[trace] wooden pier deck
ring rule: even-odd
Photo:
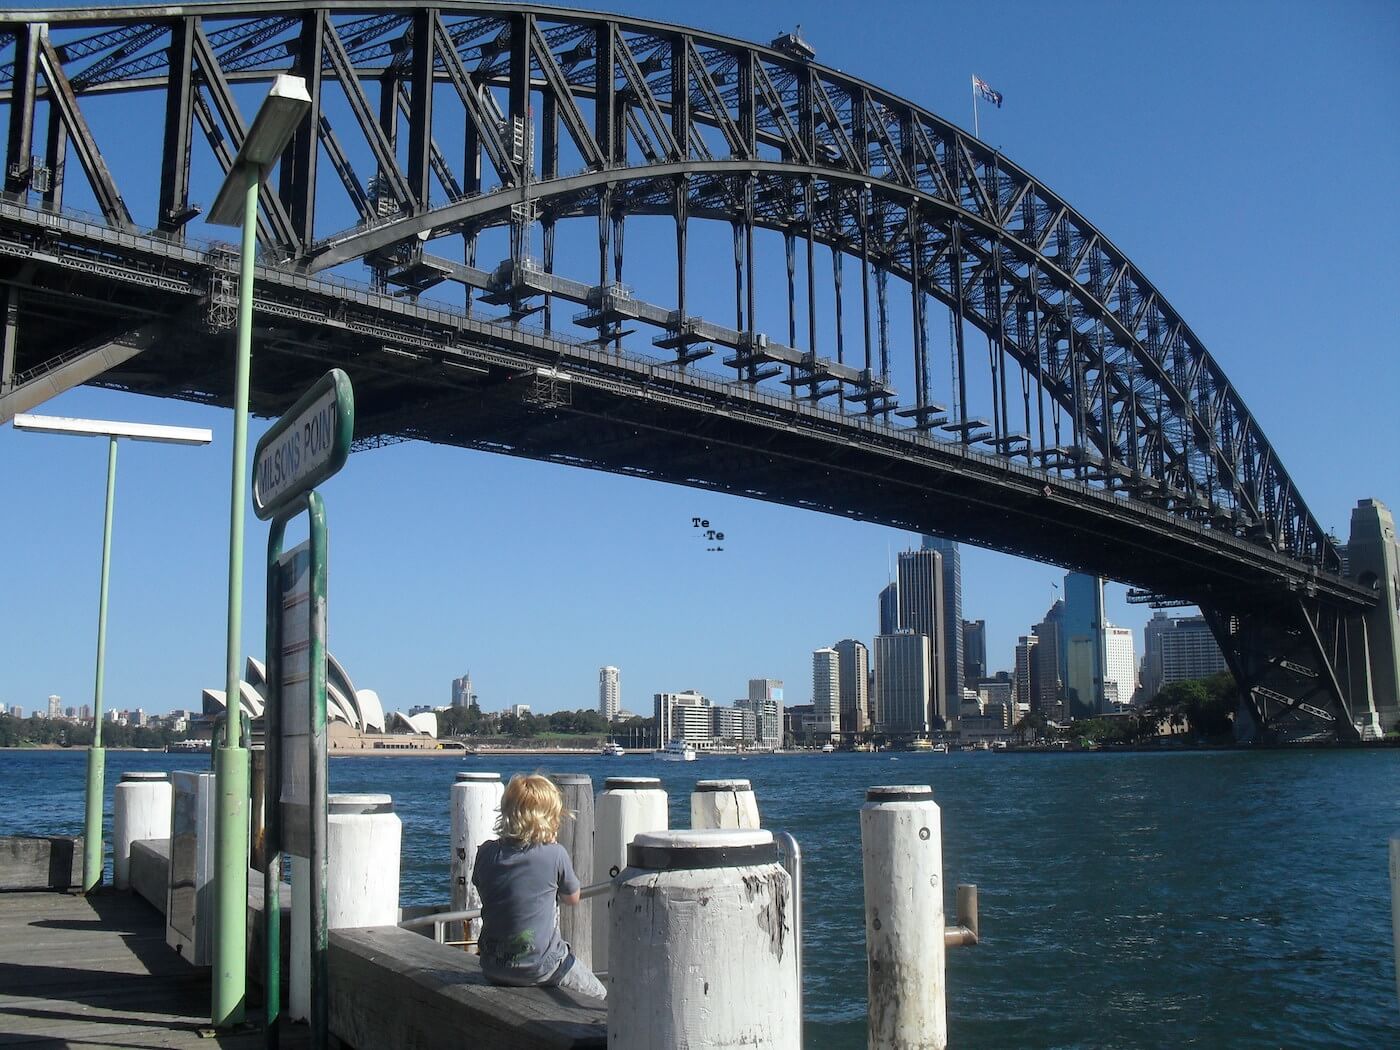
[[[108,891],[89,898],[61,892],[0,893],[0,1046],[163,1048],[260,1048],[264,1044],[261,1029],[213,1034],[209,1026],[210,985],[208,972],[189,966],[164,943],[164,918],[136,895]],[[281,1045],[291,1050],[309,1045],[305,1026],[283,1026]]]

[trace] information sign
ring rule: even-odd
[[[353,435],[354,417],[353,390],[348,376],[342,369],[332,369],[315,384],[269,429],[256,446],[252,479],[254,511],[261,520],[271,519],[283,507],[337,472],[347,460]]]

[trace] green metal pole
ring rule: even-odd
[[[240,674],[246,455],[258,193],[261,172],[256,164],[245,165],[245,202],[242,226],[230,510],[228,625],[226,656],[226,745],[216,750],[215,767],[218,798],[215,851],[215,924],[211,1016],[214,1026],[226,1027],[243,1023],[245,1014],[248,851],[249,754],[240,737]]]
[[[108,595],[117,452],[117,438],[109,437],[108,463],[100,582],[96,664],[94,692],[94,738],[88,752],[84,836],[83,891],[88,894],[101,883],[104,856],[103,839],[103,806],[105,790],[105,750],[101,745]]]

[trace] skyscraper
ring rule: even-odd
[[[47,717],[50,719],[58,719],[61,714],[61,696],[57,695],[50,695],[47,699]]]
[[[1142,662],[1142,683],[1144,701],[1152,701],[1163,687],[1174,682],[1203,678],[1227,669],[1227,665],[1209,626],[1201,615],[1172,618],[1159,609],[1147,624],[1144,631],[1145,650]]]
[[[893,736],[926,736],[930,730],[931,696],[936,679],[933,670],[930,639],[925,635],[908,631],[876,637],[874,667],[876,704],[880,719],[878,727],[883,733]]]
[[[962,633],[964,680],[965,685],[987,677],[986,638],[986,625],[985,620],[968,621],[962,620]]]
[[[860,641],[853,639],[844,639],[833,646],[838,655],[840,731],[845,736],[863,733],[869,728],[869,710],[867,686],[869,659],[867,647]]]
[[[961,702],[965,683],[962,609],[960,548],[957,542],[925,534],[922,539],[923,549],[936,551],[940,554],[943,590],[940,627],[942,631],[935,644],[942,654],[942,672],[944,676],[944,692],[952,709],[956,710]]]
[[[1105,678],[1104,691],[1106,699],[1126,705],[1132,701],[1137,684],[1135,644],[1131,628],[1108,624],[1105,628]]]
[[[1059,703],[1065,679],[1065,670],[1062,662],[1063,648],[1061,641],[1063,634],[1064,602],[1056,599],[1052,604],[1042,621],[1032,627],[1032,633],[1038,640],[1034,659],[1031,707],[1045,714],[1047,718],[1058,719],[1063,716]]]
[[[1035,652],[1040,639],[1034,635],[1019,637],[1015,650],[1014,689],[1014,698],[1017,704],[1025,704],[1032,708],[1036,705],[1033,700],[1033,682],[1035,666]]]
[[[957,700],[951,700],[947,694],[946,655],[943,646],[945,636],[942,623],[944,611],[942,556],[936,549],[921,549],[900,553],[898,562],[899,623],[901,631],[909,630],[927,637],[930,642],[930,659],[933,677],[931,692],[929,722],[937,728],[945,727],[948,719],[956,714]]]
[[[900,629],[899,618],[899,594],[897,582],[891,582],[879,593],[879,634],[894,634]]]
[[[747,705],[754,711],[757,737],[766,747],[777,748],[782,746],[784,715],[784,688],[782,680],[762,679],[749,679],[748,684],[748,696]]]
[[[463,676],[453,679],[451,693],[451,706],[455,708],[470,707],[475,701],[471,679],[469,672]]]
[[[831,648],[820,648],[813,651],[813,663],[812,696],[814,708],[814,733],[823,740],[827,740],[840,733],[839,659],[837,651]]]
[[[599,674],[599,712],[606,720],[611,721],[616,719],[621,709],[620,692],[620,672],[617,667],[609,665],[601,668]]]
[[[1105,622],[1102,581],[1100,577],[1078,573],[1068,573],[1065,578],[1065,600],[1062,641],[1066,673],[1065,688],[1071,718],[1092,717],[1104,710],[1105,648]]]

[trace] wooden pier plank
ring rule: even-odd
[[[67,893],[0,893],[0,1047],[59,1047],[200,1048],[223,1047],[252,1050],[264,1044],[260,1029],[207,1036],[210,993],[208,972],[190,966],[165,945],[163,917],[134,895],[105,892],[86,898]],[[292,1050],[308,1043],[305,1026],[283,1026],[282,1045]]]

